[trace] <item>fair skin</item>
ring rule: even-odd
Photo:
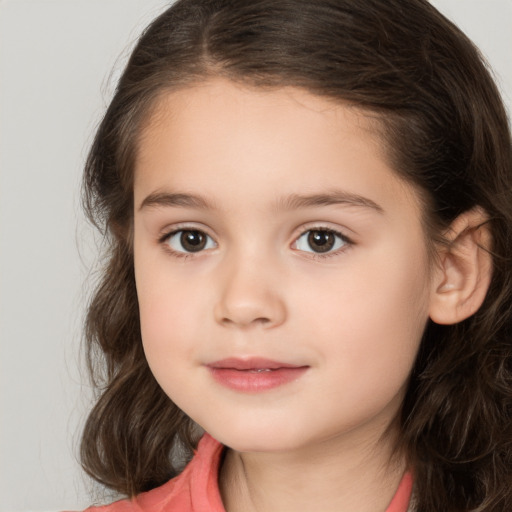
[[[456,258],[440,258],[441,266],[430,266],[420,204],[414,188],[400,180],[390,167],[373,122],[356,110],[293,88],[262,91],[218,79],[165,95],[144,128],[137,158],[134,185],[134,259],[144,349],[153,374],[170,398],[205,430],[229,447],[220,476],[220,489],[227,512],[261,510],[377,512],[386,510],[405,469],[402,457],[391,458],[395,431],[385,434],[399,409],[427,319],[446,309],[446,298],[455,292],[441,269],[444,260],[457,278]],[[268,388],[259,386],[272,373],[268,370],[241,372],[252,387],[237,389],[214,377],[212,363],[233,358],[244,361],[262,358],[299,368],[295,376]],[[458,308],[459,317],[468,313]]]

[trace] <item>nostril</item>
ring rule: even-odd
[[[242,328],[257,327],[268,328],[272,326],[281,325],[286,316],[286,309],[283,300],[274,293],[251,286],[235,286],[232,282],[230,286],[219,297],[214,306],[213,314],[216,322],[225,327],[232,327],[237,326]]]
[[[268,324],[270,321],[270,319],[265,317],[261,317],[253,320],[253,323],[266,324]]]
[[[269,318],[265,317],[258,317],[248,321],[237,321],[232,319],[228,317],[224,317],[220,322],[224,325],[230,325],[235,324],[240,325],[244,324],[248,326],[251,325],[266,325],[270,323],[271,321]]]

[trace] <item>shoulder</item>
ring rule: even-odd
[[[120,500],[109,505],[89,508],[85,512],[170,512],[174,511],[185,512],[193,512],[207,510],[214,512],[225,512],[222,503],[218,486],[218,472],[224,446],[207,434],[204,434],[193,457],[182,473],[163,485],[150,491],[141,494],[131,499]]]

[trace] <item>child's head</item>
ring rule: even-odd
[[[380,420],[397,453],[404,454],[417,475],[418,500],[428,508],[475,506],[484,494],[496,497],[510,482],[492,482],[512,455],[505,437],[510,433],[511,353],[512,155],[506,115],[495,86],[473,45],[424,0],[252,0],[186,0],[177,2],[146,30],[134,51],[96,137],[86,168],[85,188],[88,213],[108,233],[109,261],[88,315],[87,335],[92,347],[102,349],[108,370],[103,392],[84,432],[83,457],[86,469],[107,484],[128,494],[151,488],[173,475],[169,454],[178,443],[192,445],[194,424],[164,393],[217,438],[239,450],[280,450],[336,434],[335,426],[346,432],[367,420]],[[252,381],[210,380],[225,358],[259,356],[292,365],[291,378],[309,382],[307,393],[280,394],[273,379],[257,381],[270,388],[261,395],[248,388]],[[266,422],[277,426],[273,440],[262,439]]]

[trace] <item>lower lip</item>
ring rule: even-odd
[[[301,377],[307,371],[308,367],[280,368],[268,371],[243,370],[239,370],[228,368],[214,368],[210,367],[209,369],[214,379],[219,383],[224,386],[237,391],[246,392],[260,392],[276,388],[294,381]]]

